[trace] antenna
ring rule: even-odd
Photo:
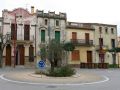
[[[27,11],[28,9],[28,5],[30,4],[27,3],[25,5]]]

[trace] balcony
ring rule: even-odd
[[[101,46],[102,50],[102,53],[105,53],[108,49],[108,45],[103,45]],[[100,45],[96,45],[95,47],[97,52],[98,50],[100,53]]]
[[[87,23],[82,23],[72,22],[68,22],[67,24],[67,28],[79,29],[83,29],[94,30],[95,29],[91,24]]]
[[[23,43],[26,44],[30,44],[34,42],[34,35],[30,35],[29,38],[25,39],[24,40],[24,35],[19,35],[21,34],[17,35],[17,38],[16,43],[20,44],[18,43],[23,44]],[[12,39],[12,41],[13,41],[13,40]]]
[[[77,46],[93,46],[93,40],[89,40],[81,39],[71,39],[71,43],[72,43]]]

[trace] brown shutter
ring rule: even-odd
[[[80,59],[79,50],[76,50],[72,51],[72,60],[79,60]]]

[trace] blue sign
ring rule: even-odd
[[[41,59],[38,63],[38,67],[41,69],[43,69],[45,66],[45,62],[42,60]]]

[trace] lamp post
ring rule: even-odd
[[[100,62],[103,63],[103,51],[102,48],[103,50],[102,45],[103,47],[102,43],[101,32],[101,28],[100,30],[100,42],[99,40],[100,44],[100,48],[99,53]]]
[[[116,64],[116,60],[115,62],[116,58],[116,52],[114,52],[116,51],[112,52],[113,62],[114,66]]]
[[[11,36],[9,32],[7,32],[6,35],[2,35],[4,34],[0,33],[0,67],[2,67],[3,63],[3,51],[5,47],[9,42],[10,40],[10,36]]]

